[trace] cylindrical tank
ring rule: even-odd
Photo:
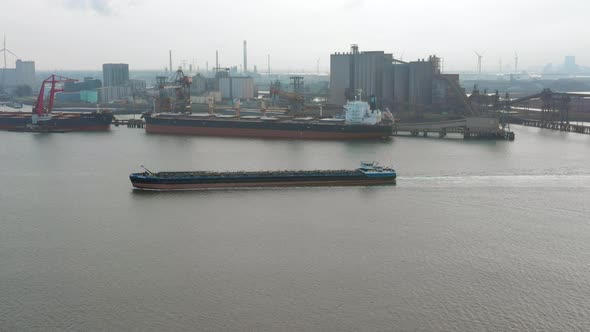
[[[430,105],[432,102],[432,92],[433,70],[433,64],[429,61],[423,61],[410,62],[409,67],[409,103],[415,105]]]
[[[394,88],[394,111],[397,112],[401,111],[408,102],[409,86],[409,64],[394,64],[393,67],[394,85],[393,90]]]

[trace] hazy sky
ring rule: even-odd
[[[314,71],[319,57],[321,71],[329,70],[329,53],[348,51],[350,43],[358,43],[361,50],[384,50],[407,60],[422,58],[434,53],[444,58],[446,71],[476,69],[477,61],[474,50],[484,52],[483,70],[497,70],[501,56],[505,68],[513,68],[515,50],[519,56],[519,67],[542,66],[550,62],[559,65],[567,54],[577,55],[577,64],[590,65],[590,0],[497,0],[492,2],[453,0],[392,1],[382,0],[217,0],[213,1],[193,0],[2,0],[2,13],[0,21],[0,34],[7,34],[7,47],[24,59],[36,60],[37,69],[99,69],[104,62],[122,62],[130,64],[131,69],[162,69],[168,65],[168,50],[172,48],[174,67],[183,59],[203,67],[208,59],[210,68],[215,63],[215,49],[219,50],[221,66],[242,64],[242,41],[248,40],[249,67],[266,68],[266,55],[271,53],[271,68]],[[9,65],[13,66],[14,58],[9,58]]]

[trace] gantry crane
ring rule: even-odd
[[[190,87],[192,83],[192,78],[184,74],[180,67],[170,79],[162,76],[157,77],[157,84],[159,92],[157,99],[158,109],[172,112],[192,112],[190,94]],[[166,90],[174,90],[174,97],[173,99]],[[183,103],[182,109],[178,109],[179,103]]]

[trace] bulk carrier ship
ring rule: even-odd
[[[130,174],[130,181],[135,189],[148,190],[189,190],[213,188],[233,188],[307,186],[359,186],[395,184],[397,175],[394,169],[379,166],[374,163],[362,162],[359,168],[355,170],[326,170],[304,171],[261,171],[239,172],[217,172],[199,171],[177,172],[152,172],[144,168],[146,172]]]
[[[356,100],[347,103],[344,107],[344,118],[327,118],[319,119],[311,117],[280,117],[266,116],[265,110],[261,116],[239,116],[239,103],[235,115],[224,115],[208,113],[195,114],[183,113],[166,113],[144,114],[147,133],[235,137],[249,137],[295,139],[368,139],[387,138],[393,134],[393,118],[389,112],[383,112],[377,109],[373,103]],[[386,116],[388,121],[384,121]]]
[[[88,131],[108,131],[113,120],[113,114],[109,112],[75,113],[53,113],[52,111],[56,92],[64,91],[56,85],[66,82],[77,81],[56,75],[52,75],[43,82],[36,103],[31,113],[19,112],[0,112],[0,129],[4,130],[19,131],[42,132]],[[45,106],[45,88],[49,83],[51,86],[48,95],[49,100]]]
[[[35,127],[33,121],[33,116],[31,113],[19,112],[0,112],[0,129],[14,131],[108,131],[114,116],[110,113],[104,112],[80,113],[53,113],[50,119],[44,119],[42,123],[37,122]]]

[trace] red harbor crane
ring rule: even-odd
[[[47,121],[51,119],[54,102],[56,93],[64,91],[61,85],[61,83],[70,82],[76,82],[77,80],[64,77],[53,74],[42,82],[39,94],[34,107],[33,108],[32,122],[33,126],[37,126],[38,122]],[[51,87],[49,91],[49,100],[46,106],[45,103],[45,86],[51,83]],[[56,85],[60,84],[59,86]]]

